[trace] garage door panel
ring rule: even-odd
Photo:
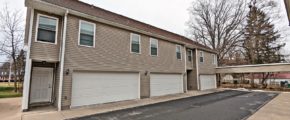
[[[201,90],[214,89],[216,88],[216,75],[200,75],[200,84]]]
[[[183,79],[181,74],[151,74],[150,79],[150,95],[153,96],[158,96],[170,94],[182,93],[183,91]]]
[[[85,105],[89,105],[96,104],[112,102],[126,100],[134,99],[138,99],[139,97],[139,74],[137,73],[116,73],[106,72],[108,73],[103,72],[95,73],[92,72],[88,73],[82,72],[78,72],[73,74],[72,97],[72,102],[71,106],[73,107]]]

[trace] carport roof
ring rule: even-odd
[[[274,63],[272,64],[263,64],[247,65],[232,66],[218,67],[216,69],[216,73],[254,73],[271,72],[290,72],[290,63]]]

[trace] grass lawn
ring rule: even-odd
[[[20,97],[23,95],[20,93],[15,93],[14,90],[14,83],[10,83],[10,85],[7,84],[9,83],[0,83],[0,98],[7,98],[16,97]]]

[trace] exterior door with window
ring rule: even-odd
[[[30,103],[38,103],[51,102],[52,91],[53,75],[53,68],[46,68],[38,67],[34,67],[32,72],[31,87],[30,99]]]

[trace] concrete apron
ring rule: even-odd
[[[102,104],[91,106],[83,107],[74,109],[66,110],[59,112],[55,110],[51,109],[43,110],[43,109],[31,111],[32,112],[26,112],[22,114],[22,120],[60,120],[73,118],[80,117],[97,114],[109,112],[119,110],[148,105],[163,102],[179,99],[184,98],[201,95],[217,92],[222,91],[224,91],[220,89],[212,89],[214,90],[198,91],[189,91],[186,93],[170,95],[148,98],[137,100],[131,100],[119,102],[110,103],[106,104]]]
[[[290,120],[290,92],[282,92],[275,98],[267,104],[264,106],[253,115],[247,119],[250,120]]]

